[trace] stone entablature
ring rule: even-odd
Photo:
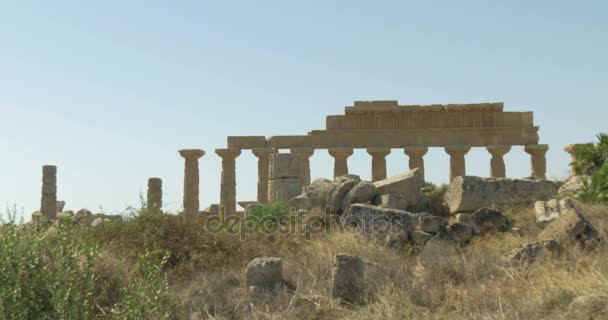
[[[438,105],[413,105],[399,106],[397,101],[356,101],[354,107],[346,107],[345,115],[327,116],[327,130],[370,129],[398,129],[445,128],[528,128],[533,127],[533,112],[503,112],[503,103],[456,104]]]
[[[521,146],[539,144],[538,127],[534,126],[533,112],[503,112],[503,103],[458,104],[418,106],[401,106],[395,101],[356,101],[353,107],[346,107],[345,115],[327,116],[327,130],[314,130],[305,135],[276,136],[228,137],[228,147],[241,149],[264,148],[286,149],[293,148],[312,148],[319,149],[342,148],[402,148],[411,146],[444,147],[455,145],[468,145],[474,147],[484,147],[492,145]]]

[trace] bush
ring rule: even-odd
[[[270,229],[278,227],[280,225],[290,222],[290,218],[294,218],[296,216],[286,202],[279,201],[268,205],[252,207],[245,220],[248,227],[261,228],[261,227]]]
[[[598,134],[598,143],[585,145],[582,146],[576,150],[576,160],[573,164],[574,172],[579,175],[587,175],[591,176],[591,182],[585,186],[584,191],[578,194],[577,198],[583,201],[595,203],[608,203],[608,134]]]

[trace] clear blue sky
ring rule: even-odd
[[[548,159],[549,177],[566,177],[569,157],[561,148],[568,143],[590,141],[599,131],[608,131],[608,1],[325,1],[5,1],[0,1],[0,207],[16,205],[28,215],[39,207],[42,164],[58,165],[59,198],[67,201],[67,209],[87,208],[114,212],[139,203],[139,192],[144,193],[148,176],[163,177],[166,207],[171,210],[181,207],[183,160],[176,151],[182,148],[202,148],[208,153],[201,161],[201,208],[219,200],[220,160],[212,150],[225,147],[227,135],[272,135],[301,134],[324,127],[326,114],[343,114],[343,107],[357,100],[390,99],[410,104],[504,101],[507,111],[534,111],[542,142],[551,145]],[[255,200],[257,171],[256,158],[247,150],[237,160],[238,200]],[[448,156],[439,148],[426,155],[428,180],[444,183],[448,177]],[[507,157],[507,174],[512,177],[528,176],[530,171],[529,156],[515,147]],[[488,176],[490,155],[483,149],[475,149],[466,157],[469,174]],[[312,156],[312,178],[332,176],[332,160],[324,149]],[[371,158],[361,149],[350,160],[351,171],[369,179]],[[400,149],[388,156],[389,175],[407,170],[407,158]]]

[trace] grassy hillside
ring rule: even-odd
[[[286,232],[286,226],[265,230],[259,225],[249,226],[248,232],[238,232],[227,227],[219,232],[209,231],[220,224],[205,218],[149,212],[144,208],[126,222],[108,222],[96,228],[77,226],[68,219],[50,227],[43,222],[21,225],[7,220],[0,228],[0,315],[6,319],[333,319],[588,319],[590,314],[599,319],[608,317],[605,300],[608,295],[608,250],[604,247],[592,254],[570,249],[559,259],[539,261],[526,269],[500,259],[511,250],[531,241],[540,230],[533,222],[534,212],[527,208],[513,208],[506,213],[514,222],[514,231],[477,237],[468,246],[429,244],[424,247],[407,246],[399,252],[386,248],[383,239],[371,241],[357,234],[333,230],[312,234],[308,240],[303,232]],[[337,252],[362,256],[366,262],[367,305],[348,308],[330,297],[332,258]],[[262,256],[277,256],[283,258],[286,277],[297,285],[296,293],[281,292],[278,296],[254,297],[248,294],[244,284],[244,270],[249,260]],[[606,240],[608,207],[588,205],[585,210]]]

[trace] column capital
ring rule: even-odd
[[[564,147],[564,151],[573,155],[576,153],[576,150],[584,146],[588,145],[590,144],[570,144]]]
[[[227,148],[225,149],[217,149],[216,148],[215,153],[223,159],[234,159],[237,157],[241,154],[241,150],[240,149],[232,148]]]
[[[511,146],[501,145],[490,145],[486,147],[486,148],[490,154],[491,154],[494,156],[503,156],[511,150]]]
[[[428,151],[428,147],[424,146],[406,146],[408,147],[404,147],[404,153],[409,156],[411,155],[415,155],[424,156]]]
[[[266,157],[270,155],[271,154],[276,153],[275,149],[271,148],[254,148],[253,147],[252,152],[255,156],[259,158],[262,157]]]
[[[332,148],[328,149],[329,154],[333,157],[348,157],[352,155],[354,151],[353,148]]]
[[[525,151],[526,152],[532,155],[533,154],[543,154],[547,152],[549,148],[550,147],[546,144],[539,144],[535,145],[526,145],[524,149]]]
[[[309,158],[314,154],[315,150],[314,148],[304,147],[300,147],[296,148],[291,148],[290,151],[291,153],[296,154],[301,157],[304,158]]]
[[[455,145],[451,146],[446,146],[445,149],[446,153],[447,153],[452,156],[465,155],[470,151],[471,147],[467,145]]]
[[[206,152],[200,149],[183,149],[178,151],[182,157],[189,159],[198,159],[204,156]]]
[[[385,157],[391,152],[391,148],[379,147],[370,147],[372,148],[367,148],[366,152],[372,156],[376,156]]]

